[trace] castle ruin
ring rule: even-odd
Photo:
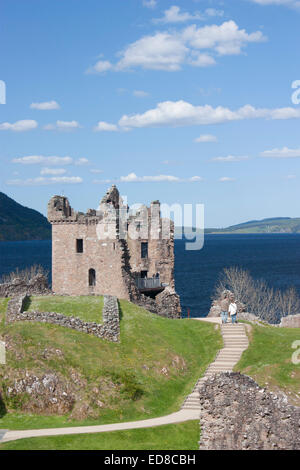
[[[63,196],[53,196],[48,204],[48,219],[52,226],[52,289],[55,294],[64,295],[111,295],[140,304],[161,315],[176,318],[180,317],[180,300],[175,291],[174,274],[174,225],[170,220],[161,218],[159,201],[152,202],[150,207],[142,206],[135,212],[131,212],[120,196],[117,188],[113,185],[102,199],[97,210],[89,209],[86,213],[76,212],[72,209],[67,198]],[[166,237],[165,227],[170,228]]]

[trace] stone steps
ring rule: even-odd
[[[244,325],[233,325],[229,324],[221,326],[221,331],[223,338],[224,347],[218,353],[214,362],[209,365],[204,376],[199,379],[194,388],[191,394],[187,397],[182,406],[181,410],[191,410],[200,411],[199,389],[201,389],[201,385],[212,375],[222,372],[228,372],[232,371],[235,365],[239,360],[244,350],[246,350],[248,346],[248,340]]]

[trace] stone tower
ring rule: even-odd
[[[146,295],[154,299],[162,293],[168,287],[172,294],[176,294],[174,290],[174,228],[171,223],[170,237],[165,240],[162,236],[162,221],[160,213],[160,205],[159,201],[154,201],[149,208],[142,206],[136,213],[131,214],[120,196],[117,188],[113,185],[102,199],[97,210],[89,209],[86,213],[76,212],[72,209],[67,198],[63,196],[53,196],[48,204],[48,219],[52,226],[52,291],[57,294],[78,295],[100,295],[107,294],[114,295],[120,298],[138,302]]]

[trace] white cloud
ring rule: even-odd
[[[212,8],[208,8],[205,10],[205,14],[210,17],[220,17],[224,16],[224,12],[223,10],[219,10]]]
[[[262,158],[263,157],[276,158],[299,158],[300,156],[300,148],[298,149],[291,149],[287,147],[284,147],[281,149],[276,148],[271,150],[267,150],[261,153]]]
[[[121,183],[144,182],[169,182],[173,183],[175,182],[179,183],[184,182],[199,182],[204,180],[201,176],[193,176],[189,178],[181,178],[176,176],[170,175],[164,175],[142,176],[138,176],[133,172],[125,176],[121,176],[118,180],[113,180],[109,179],[105,180],[95,180],[94,183],[115,183],[119,182]]]
[[[20,179],[8,180],[7,183],[8,185],[25,186],[36,186],[56,184],[75,184],[82,183],[82,180],[83,181],[81,177],[74,176],[70,177],[65,176],[49,177],[49,178],[40,176],[42,177],[38,177],[24,180]]]
[[[181,100],[176,102],[170,101],[166,101],[158,104],[156,108],[149,110],[142,114],[128,115],[123,115],[119,121],[119,127],[132,128],[159,127],[170,126],[178,127],[179,126],[205,125],[245,120],[246,119],[256,119],[261,118],[278,120],[279,119],[300,119],[300,109],[292,108],[280,108],[276,109],[260,108],[256,108],[250,105],[246,105],[236,110],[232,110],[221,106],[214,108],[209,105],[199,106],[195,106],[190,103]]]
[[[94,66],[88,68],[86,72],[88,74],[93,74],[93,73],[97,74],[97,73],[101,74],[113,69],[113,65],[108,61],[99,60]]]
[[[45,102],[41,102],[31,103],[30,107],[31,109],[44,110],[53,110],[60,109],[60,107],[58,103],[56,101],[52,100],[53,101]]]
[[[103,170],[97,169],[90,169],[90,172],[94,174],[98,174],[103,173]]]
[[[161,18],[159,18],[152,20],[156,23],[172,24],[177,23],[181,23],[189,21],[202,21],[209,17],[219,17],[224,15],[224,10],[219,10],[212,8],[207,8],[204,13],[198,12],[198,11],[192,14],[187,12],[183,12],[180,7],[173,5],[168,9],[164,11],[164,16]]]
[[[199,67],[207,67],[212,66],[216,64],[216,60],[211,56],[208,54],[192,54],[192,56],[188,59],[187,63],[192,66]]]
[[[179,178],[174,176],[168,175],[145,176],[138,177],[135,173],[131,173],[126,176],[121,176],[120,179],[121,182],[160,182],[167,181],[172,182],[179,181]]]
[[[250,43],[257,43],[267,40],[260,30],[249,34],[244,29],[240,29],[234,21],[230,20],[220,25],[209,25],[198,28],[195,24],[180,30],[160,32],[145,36],[130,44],[122,51],[118,54],[121,58],[115,65],[108,62],[100,61],[100,72],[111,70],[119,71],[139,67],[145,69],[175,71],[180,70],[183,64],[188,64],[193,66],[204,67],[214,65],[216,61],[214,56],[231,55],[236,55],[241,54],[244,47]],[[99,62],[91,68],[95,71]]]
[[[286,179],[291,180],[295,179],[298,177],[295,175],[288,175],[287,174]]]
[[[260,5],[265,6],[274,5],[285,6],[298,9],[300,8],[300,1],[298,0],[250,0],[253,2]]]
[[[16,132],[22,132],[32,130],[37,128],[38,127],[38,123],[34,120],[19,120],[18,122],[12,123],[5,122],[0,124],[0,130],[10,130]]]
[[[236,156],[228,155],[230,156],[222,157],[216,157],[212,159],[212,161],[223,162],[238,162],[247,160],[250,158],[247,156]]]
[[[113,132],[118,131],[118,127],[114,124],[112,124],[102,121],[101,121],[94,127],[94,131],[99,132]]]
[[[78,121],[72,120],[74,121],[63,121],[59,120],[54,124],[49,124],[44,126],[43,129],[46,130],[51,130],[68,131],[80,128],[81,127]]]
[[[157,4],[157,0],[143,0],[143,5],[148,8],[155,8]]]
[[[149,96],[149,93],[142,90],[134,90],[133,93],[134,96],[141,98]]]
[[[188,48],[184,44],[181,38],[173,34],[165,32],[160,32],[150,36],[146,36],[131,44],[122,52],[122,57],[116,66],[116,70],[121,70],[136,67],[141,67],[145,69],[175,71],[180,69],[180,65],[183,63],[188,52]]]
[[[42,168],[40,173],[42,174],[40,175],[62,175],[66,173],[66,170],[62,168],[49,168],[45,167],[47,168]]]
[[[191,182],[196,182],[203,181],[203,178],[199,176],[194,176],[189,179]]]
[[[208,134],[203,134],[205,135],[200,135],[199,137],[194,140],[194,142],[199,143],[207,143],[218,142],[218,140],[216,136]]]
[[[235,178],[229,177],[222,177],[218,180],[221,182],[231,182],[235,181]]]
[[[76,164],[74,165],[81,166],[85,165],[89,163],[89,160],[85,158],[80,158],[74,162]]]
[[[64,157],[52,156],[47,157],[45,156],[24,156],[26,157],[15,158],[11,161],[14,163],[18,163],[28,165],[38,164],[53,165],[68,165],[73,163],[73,158],[72,158],[68,156]]]
[[[205,18],[198,12],[191,14],[187,12],[182,12],[180,8],[180,7],[174,5],[169,8],[169,9],[164,11],[164,15],[162,18],[156,19],[155,18],[154,22],[159,23],[180,23],[188,21],[201,20]]]

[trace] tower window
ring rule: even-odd
[[[148,242],[142,242],[141,245],[141,258],[148,258]]]
[[[83,253],[83,239],[77,239],[76,242],[76,252],[79,253]]]
[[[89,272],[89,286],[91,287],[96,285],[96,271],[94,269],[90,269]]]

